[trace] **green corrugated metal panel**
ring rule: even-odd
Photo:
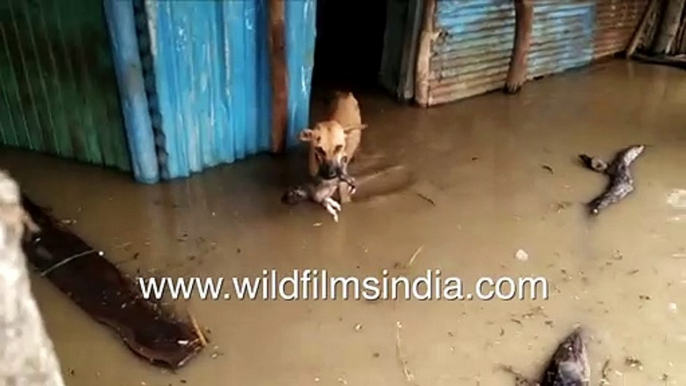
[[[111,55],[111,50],[101,2],[97,0],[1,0],[0,5],[0,142],[7,145],[48,153],[84,162],[130,170],[130,162],[121,115],[116,81]]]

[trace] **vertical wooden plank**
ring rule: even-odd
[[[652,49],[653,53],[659,55],[664,54],[668,54],[672,47],[679,28],[682,14],[686,0],[669,0],[666,6],[664,15],[660,24],[658,35]]]
[[[511,94],[518,93],[525,82],[527,77],[529,52],[533,27],[533,6],[530,0],[514,0],[515,10],[515,32],[514,43],[506,83],[506,91]]]
[[[436,0],[425,0],[423,25],[417,58],[415,92],[415,99],[420,106],[425,107],[429,106],[429,86],[430,64],[432,43],[436,36],[434,29],[434,17],[436,6]]]
[[[285,44],[285,4],[284,0],[269,0],[269,33],[271,68],[272,98],[272,137],[271,150],[275,153],[282,153],[285,147],[288,119],[288,83],[287,74]]]
[[[626,51],[626,58],[630,58],[635,52],[641,42],[644,35],[645,35],[649,25],[649,21],[651,20],[651,16],[657,11],[657,6],[662,2],[659,0],[650,0],[650,2],[646,9],[639,25],[634,34]]]

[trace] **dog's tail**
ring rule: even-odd
[[[308,196],[307,192],[305,188],[300,186],[296,186],[288,189],[281,197],[281,203],[288,205],[295,205],[304,201],[307,200]]]

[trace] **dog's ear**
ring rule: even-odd
[[[307,129],[303,129],[299,134],[299,140],[302,142],[311,142],[313,138],[313,130],[306,128]]]
[[[366,124],[360,124],[356,125],[348,126],[344,128],[344,132],[347,134],[352,133],[352,132],[362,130],[367,128],[369,126]]]

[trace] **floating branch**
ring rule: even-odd
[[[583,154],[578,156],[587,168],[593,171],[607,175],[610,180],[610,182],[604,193],[589,203],[588,206],[590,211],[593,215],[597,215],[602,210],[613,204],[617,203],[634,191],[634,182],[630,170],[630,166],[635,159],[644,151],[645,145],[635,145],[618,152],[614,159],[609,165],[600,159]]]

